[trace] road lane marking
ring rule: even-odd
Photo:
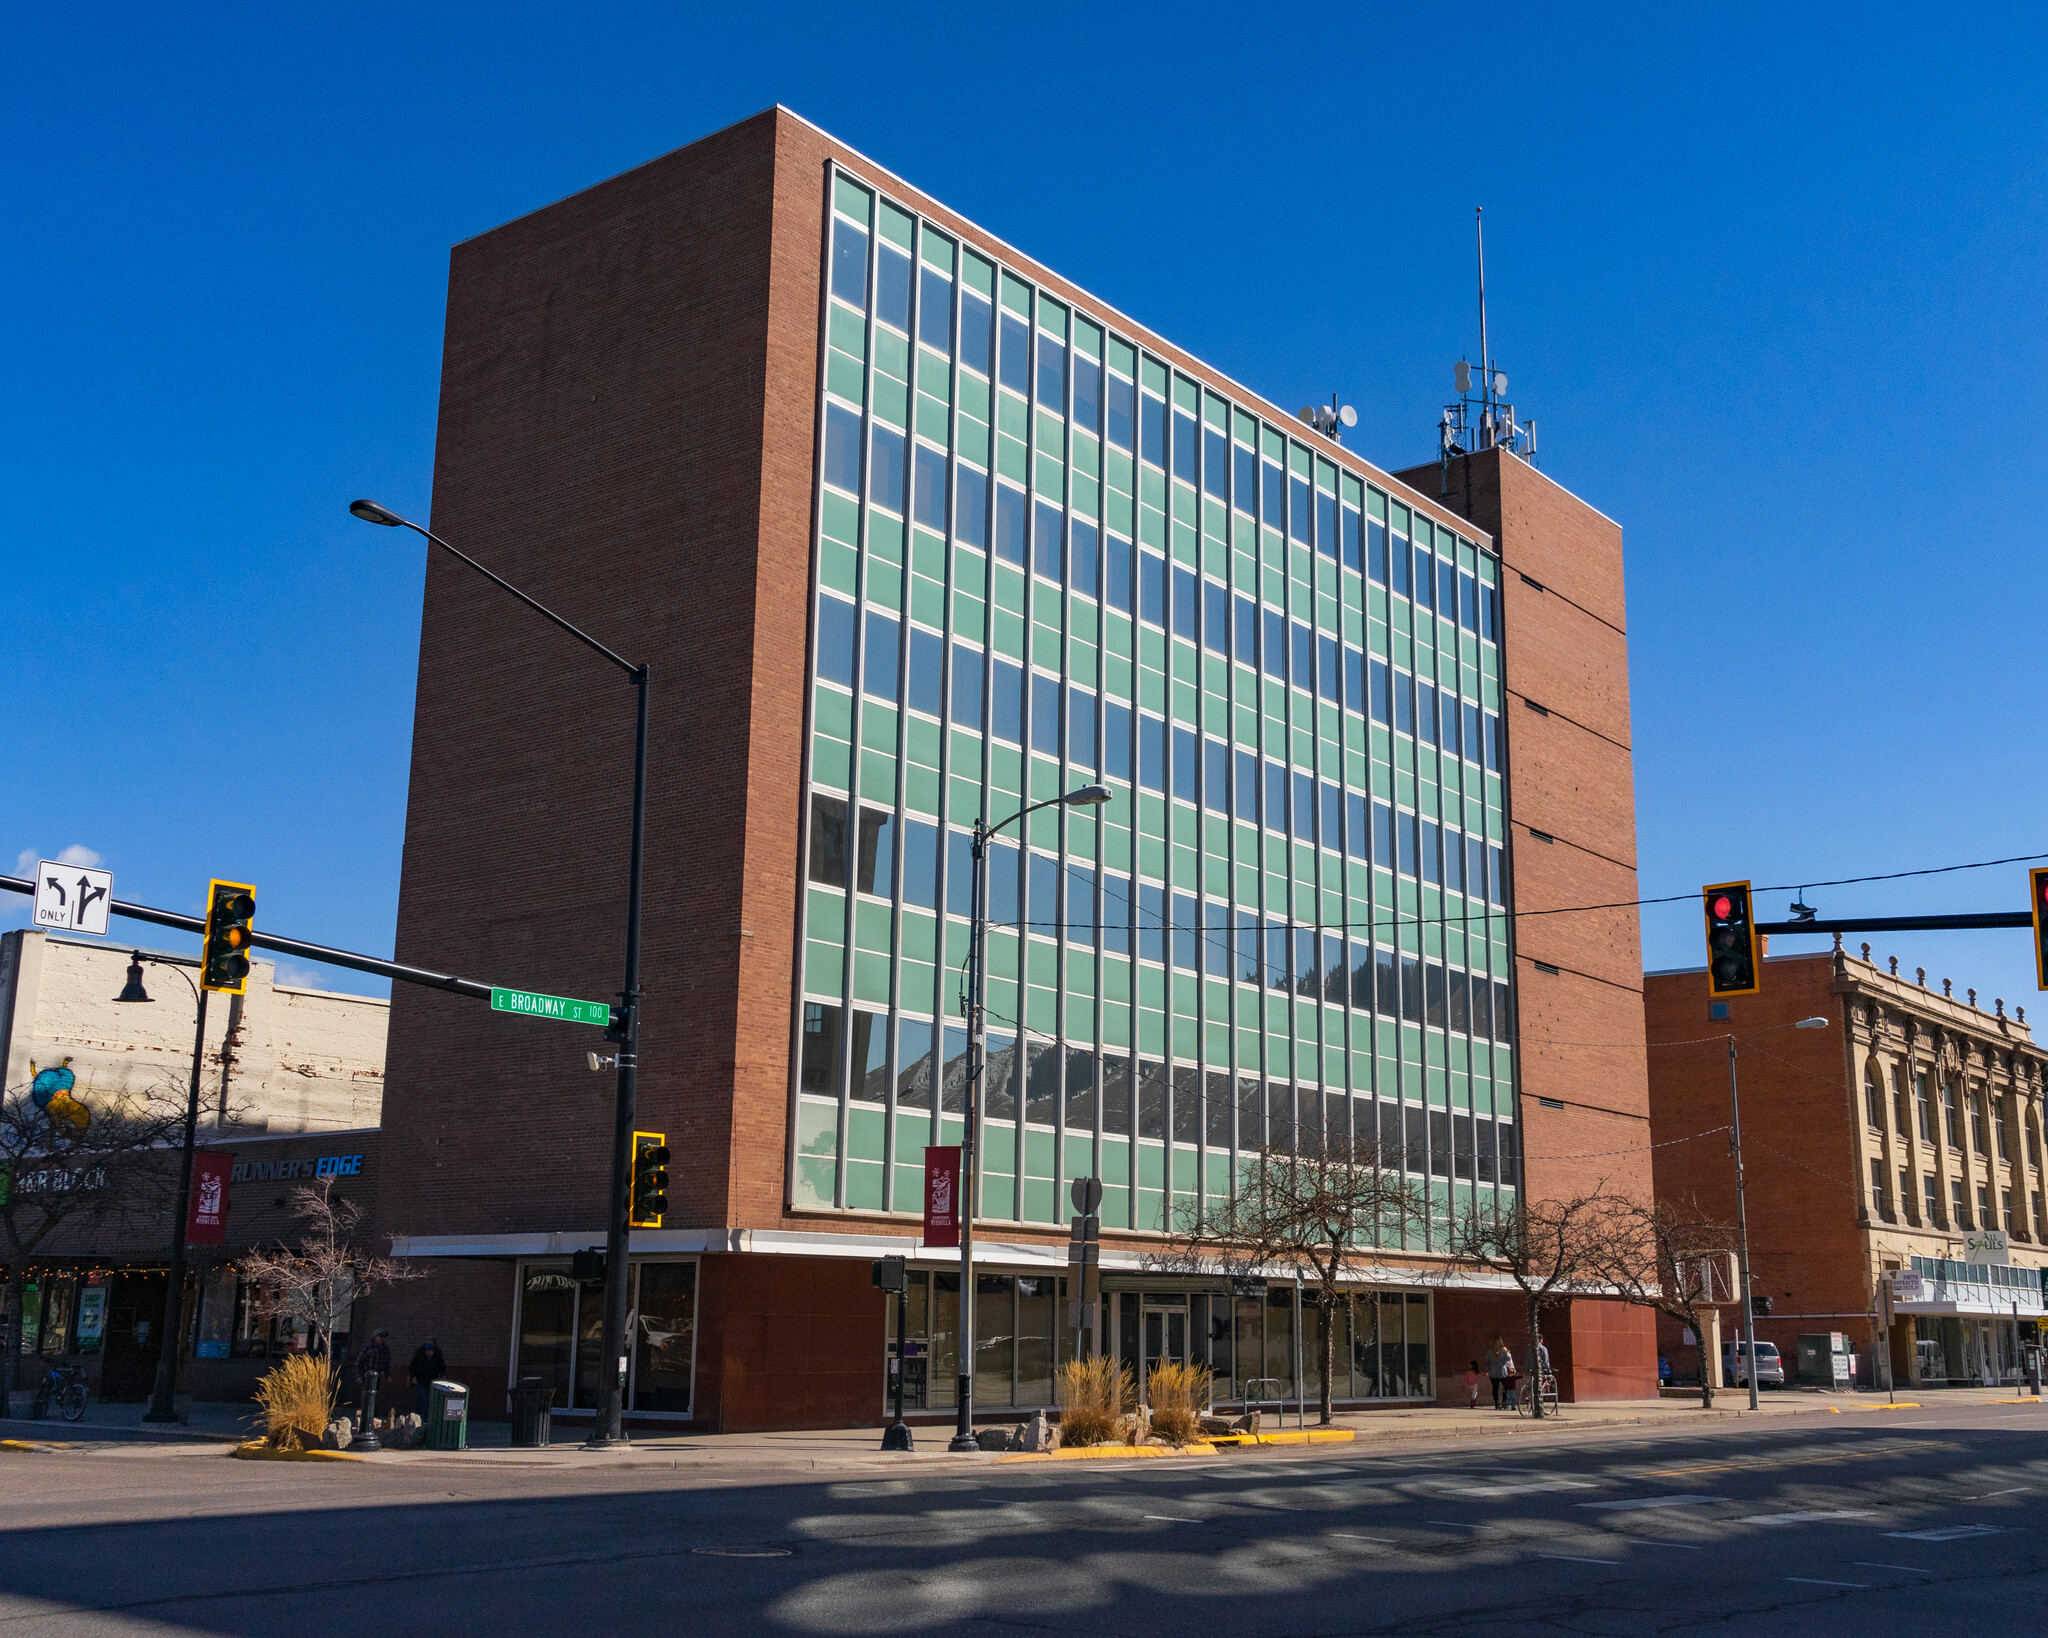
[[[1772,1515],[1751,1515],[1742,1522],[1771,1525],[1827,1521],[1876,1516],[1876,1510],[1825,1510],[1794,1512]]]
[[[1679,1494],[1648,1498],[1616,1500],[1576,1504],[1580,1509],[1609,1510],[1632,1510],[1694,1505],[1711,1503],[1722,1499],[1715,1496],[1695,1494]]]
[[[1946,1542],[1998,1533],[2009,1533],[2002,1527],[1972,1524],[1910,1532],[1886,1532],[1888,1538],[1935,1542]]]
[[[1636,1536],[1628,1538],[1632,1543],[1643,1545],[1653,1545],[1696,1551],[1704,1549],[1698,1544],[1681,1543],[1662,1539]]]
[[[1399,1544],[1397,1538],[1381,1538],[1357,1534],[1338,1532],[1331,1532],[1333,1538],[1371,1542],[1381,1544]]]
[[[1483,1525],[1458,1521],[1448,1521],[1430,1520],[1424,1522],[1431,1525],[1472,1530],[1478,1530],[1484,1527]]]
[[[1536,1557],[1550,1560],[1596,1564],[1613,1566],[1620,1564],[1624,1561],[1546,1553],[1537,1553]]]
[[[1868,1584],[1791,1576],[1784,1578],[1789,1582],[1864,1590],[1868,1590]]]
[[[1877,1568],[1901,1572],[1930,1575],[1936,1572],[1916,1566],[1902,1566],[1865,1561],[1855,1561],[1857,1567]]]
[[[1481,1498],[1511,1496],[1548,1491],[1584,1489],[1597,1487],[1594,1482],[1565,1479],[1539,1479],[1526,1482],[1479,1486],[1449,1486],[1444,1493],[1450,1495]]]
[[[1143,1515],[1145,1521],[1174,1522],[1197,1524],[1207,1522],[1202,1519],[1162,1515]]]

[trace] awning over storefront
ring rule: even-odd
[[[957,1248],[926,1248],[921,1241],[902,1235],[711,1228],[636,1230],[630,1240],[634,1256],[716,1253],[870,1259],[902,1254],[913,1267],[958,1268]],[[566,1256],[606,1244],[601,1227],[580,1231],[450,1236],[394,1235],[393,1255],[404,1259],[470,1258],[523,1259]],[[1347,1282],[1375,1285],[1426,1285],[1457,1290],[1512,1289],[1512,1281],[1501,1275],[1478,1271],[1378,1264],[1357,1266],[1347,1274]],[[973,1245],[974,1265],[1014,1271],[1063,1271],[1067,1266],[1067,1243],[1011,1242],[983,1238]],[[1104,1247],[1100,1264],[1106,1274],[1155,1274],[1144,1254]]]

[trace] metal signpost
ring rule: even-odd
[[[1078,1333],[1075,1356],[1084,1360],[1101,1352],[1097,1330],[1100,1301],[1100,1207],[1103,1193],[1100,1179],[1093,1177],[1075,1178],[1069,1191],[1077,1215],[1070,1220],[1069,1269],[1069,1324]]]
[[[894,1420],[884,1435],[881,1450],[908,1452],[915,1449],[911,1431],[903,1419],[907,1328],[907,1259],[901,1255],[890,1255],[877,1260],[872,1266],[872,1280],[876,1288],[896,1298],[897,1320],[897,1348],[893,1362]]]

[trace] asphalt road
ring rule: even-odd
[[[1077,1633],[1432,1634],[1865,1633],[1875,1628],[2012,1633],[2039,1623],[2048,1593],[2048,1408],[1934,1405],[1925,1410],[1715,1424],[1700,1432],[1561,1436],[1262,1452],[1204,1461],[922,1464],[902,1477],[675,1470],[481,1469],[456,1457],[408,1466],[235,1463],[213,1450],[106,1444],[53,1453],[0,1453],[0,1638],[114,1634],[701,1634]]]

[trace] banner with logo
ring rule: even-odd
[[[229,1183],[233,1159],[231,1154],[201,1153],[195,1156],[191,1206],[187,1229],[188,1244],[219,1245],[225,1244]]]
[[[958,1247],[960,1237],[961,1153],[959,1146],[926,1146],[925,1154],[924,1244],[932,1248]]]

